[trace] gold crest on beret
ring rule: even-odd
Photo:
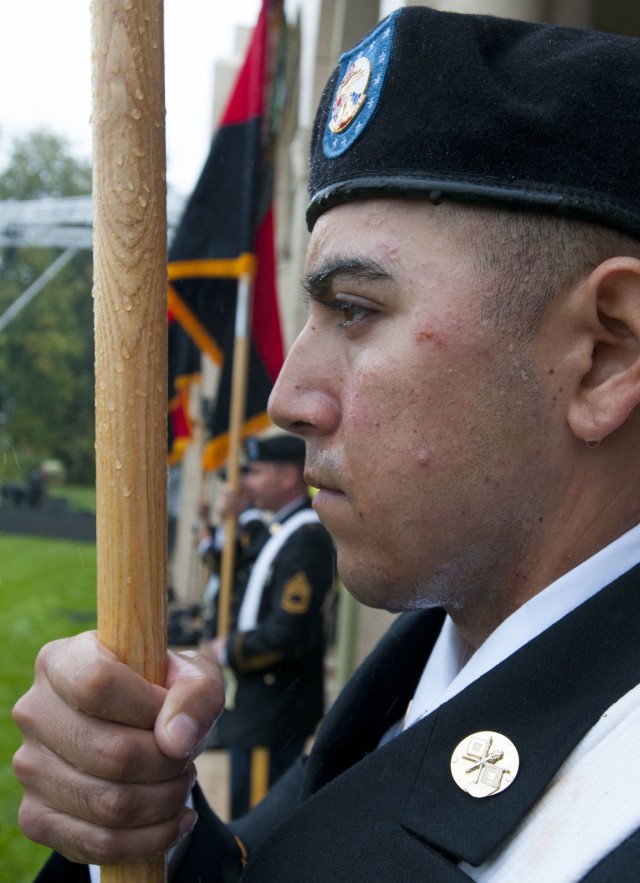
[[[385,20],[369,35],[350,51],[341,56],[335,89],[326,120],[323,144],[324,155],[328,158],[335,158],[346,152],[364,132],[374,115],[380,102],[388,68],[392,55],[394,24],[395,18],[393,14]]]
[[[371,76],[371,64],[367,56],[361,56],[350,64],[337,90],[332,107],[329,126],[332,132],[339,133],[345,130],[356,117],[364,105],[367,96],[366,92]]]

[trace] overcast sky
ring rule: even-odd
[[[91,67],[90,0],[5,0],[0,6],[0,31],[3,37],[0,55],[0,167],[4,166],[11,141],[37,128],[45,128],[68,139],[75,155],[89,159],[91,151],[90,111],[91,107]],[[254,25],[258,15],[261,0],[165,0],[165,33],[168,182],[178,193],[189,194],[205,160],[210,140],[213,70],[216,58],[229,56],[233,50],[236,24]]]

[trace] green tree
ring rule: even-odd
[[[71,196],[87,194],[91,193],[91,167],[89,162],[76,159],[71,155],[68,143],[65,139],[45,131],[36,131],[23,138],[18,138],[13,143],[7,167],[0,175],[0,199],[35,199],[40,197]]]
[[[0,463],[0,472],[23,479],[35,463],[48,458],[61,459],[67,469],[69,480],[80,483],[91,483],[94,479],[94,384],[92,278],[91,253],[81,251],[0,334],[0,449],[4,455]],[[34,199],[46,196],[76,196],[92,192],[90,163],[73,158],[65,139],[46,132],[36,132],[15,142],[6,167],[0,174],[0,199]],[[58,253],[55,249],[35,248],[2,248],[0,252],[0,315],[52,263]]]

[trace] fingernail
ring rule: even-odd
[[[180,840],[186,836],[195,826],[198,819],[198,815],[194,810],[186,809],[179,822],[179,838]]]
[[[187,756],[195,747],[198,741],[200,734],[198,724],[190,717],[183,713],[179,713],[169,721],[166,727],[166,734],[180,756]]]

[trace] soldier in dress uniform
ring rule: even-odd
[[[202,608],[204,624],[203,632],[205,640],[212,640],[217,635],[221,560],[225,542],[224,520],[231,516],[236,524],[236,540],[234,554],[234,578],[237,585],[245,585],[249,572],[268,536],[268,513],[254,506],[242,481],[247,469],[246,465],[240,468],[240,489],[233,488],[226,480],[226,469],[221,469],[218,476],[221,481],[215,507],[215,518],[211,519],[211,509],[209,503],[201,502],[198,508],[199,527],[196,538],[198,553],[209,574],[203,594]]]
[[[210,648],[225,671],[226,706],[215,731],[213,745],[228,748],[231,765],[231,817],[236,818],[249,810],[300,755],[321,718],[324,708],[325,604],[335,582],[335,555],[331,538],[313,510],[304,476],[305,443],[297,436],[279,435],[261,439],[253,436],[245,441],[246,464],[235,506],[227,490],[226,506],[236,511],[244,499],[252,500],[253,510],[271,513],[265,522],[252,517],[247,527],[251,528],[236,571],[232,604],[230,634],[211,641]]]
[[[146,682],[122,671],[92,636],[45,649],[35,686],[14,712],[26,738],[14,761],[26,793],[20,821],[28,834],[79,861],[143,857],[182,841],[170,864],[174,879],[284,883],[539,881],[601,883],[638,880],[640,851],[640,458],[640,40],[587,30],[403,6],[341,58],[321,100],[312,137],[308,221],[311,233],[305,276],[310,315],[279,376],[270,404],[273,420],[306,440],[306,479],[319,490],[312,504],[336,541],[338,570],[349,591],[369,605],[403,612],[327,713],[307,759],[296,763],[252,813],[224,827],[193,790],[194,808],[182,805],[191,783],[189,762],[213,720],[212,695],[220,681],[205,660],[172,660],[170,691],[162,703]],[[96,668],[86,694],[73,685],[80,660]],[[106,734],[121,736],[122,753],[98,752]],[[49,874],[71,865],[54,855]],[[127,761],[139,744],[139,766]],[[103,721],[84,716],[99,707]]]

